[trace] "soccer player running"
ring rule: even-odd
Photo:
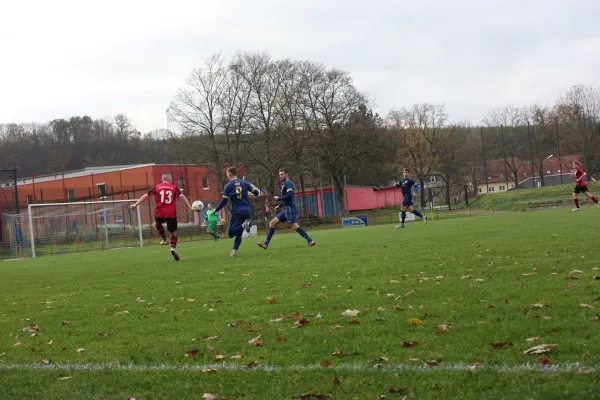
[[[409,177],[409,169],[405,168],[403,172],[403,177],[392,187],[400,187],[402,191],[403,201],[402,199],[401,216],[401,224],[395,227],[398,228],[403,228],[406,226],[404,225],[407,211],[410,212],[419,217],[423,220],[426,225],[427,221],[427,217],[423,215],[417,210],[414,209],[413,204],[412,193],[412,189],[416,182]],[[375,187],[373,189],[375,192],[381,188]]]
[[[293,230],[302,236],[307,242],[309,247],[315,246],[316,242],[298,225],[298,214],[294,194],[294,184],[289,180],[289,176],[287,170],[279,170],[279,177],[281,184],[282,182],[281,192],[281,196],[274,196],[274,200],[282,202],[274,210],[281,210],[277,215],[270,223],[265,242],[257,242],[258,246],[266,250],[268,247],[275,232],[275,227],[281,222],[289,222]]]
[[[571,211],[579,211],[580,209],[578,195],[579,193],[583,193],[592,201],[600,206],[599,201],[596,197],[591,194],[588,190],[587,184],[584,178],[587,174],[581,168],[578,161],[573,162],[573,167],[576,171],[571,176],[576,180],[575,187],[573,193],[573,201],[576,207]]]
[[[204,224],[207,228],[208,233],[212,236],[215,241],[219,241],[219,236],[216,231],[218,220],[219,222],[219,216],[212,208],[212,204],[208,202],[207,209]]]
[[[248,193],[252,193],[256,196],[260,196],[260,191],[251,184],[244,180],[238,178],[238,172],[236,167],[231,167],[227,169],[227,177],[229,181],[224,189],[223,198],[220,203],[214,211],[216,215],[227,203],[230,198],[232,202],[231,217],[228,230],[228,234],[230,238],[234,238],[234,242],[232,251],[230,257],[235,258],[241,244],[243,231],[250,231],[250,224],[249,220],[251,212],[251,206]]]
[[[134,204],[130,206],[132,210],[151,196],[154,195],[156,200],[155,217],[155,226],[162,239],[161,245],[168,245],[167,239],[163,224],[167,223],[167,228],[171,235],[170,240],[170,251],[175,260],[179,262],[180,258],[176,251],[177,241],[177,221],[176,204],[178,198],[182,200],[192,212],[194,211],[188,200],[176,185],[172,184],[172,177],[170,173],[164,173],[162,176],[162,183],[154,186],[149,192],[145,194]]]

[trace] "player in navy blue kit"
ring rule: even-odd
[[[404,224],[406,216],[406,211],[411,212],[415,215],[419,217],[423,220],[426,225],[427,221],[427,217],[423,215],[417,210],[413,209],[412,189],[416,182],[409,177],[409,169],[404,169],[402,178],[400,178],[399,182],[392,187],[402,187],[402,196],[403,196],[401,212],[401,224],[396,227],[399,228],[403,228],[406,226]],[[374,187],[373,190],[377,191],[380,188]]]
[[[224,189],[223,198],[215,210],[217,214],[227,203],[230,198],[232,203],[231,216],[228,231],[229,237],[234,239],[233,249],[230,255],[232,258],[235,257],[240,246],[244,229],[250,231],[250,221],[251,207],[249,197],[249,193],[259,196],[260,192],[256,187],[244,180],[238,178],[238,172],[236,167],[229,167],[227,171],[228,182]]]
[[[279,211],[277,215],[270,223],[265,242],[257,242],[258,246],[266,250],[268,247],[275,232],[275,227],[281,222],[289,222],[293,230],[302,236],[307,242],[309,247],[313,247],[316,243],[298,224],[298,214],[294,194],[294,184],[289,180],[289,176],[286,170],[279,170],[279,177],[281,184],[282,182],[281,192],[281,196],[274,196],[274,200],[281,202],[275,209]]]

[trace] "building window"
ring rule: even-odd
[[[208,190],[209,188],[209,180],[207,176],[204,176],[202,179],[203,188],[204,190]]]
[[[501,186],[500,185],[499,190],[502,191],[506,190],[505,186]]]
[[[541,187],[541,181],[537,181],[536,183],[536,187],[539,188]]]
[[[104,183],[100,183],[102,184],[97,184],[97,190],[99,199],[100,198],[105,198],[106,196],[106,184]]]
[[[437,176],[434,175],[430,176],[430,181],[431,183],[435,183],[436,181],[436,177]]]
[[[27,195],[26,197],[27,201],[28,206],[29,204],[33,204],[33,196],[31,195]]]
[[[490,192],[494,192],[495,190],[495,188],[493,187],[489,187],[488,190]]]
[[[74,189],[67,189],[67,201],[71,202],[75,201]]]

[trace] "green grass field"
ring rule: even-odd
[[[180,244],[181,263],[174,262],[164,246],[101,251],[0,263],[0,399],[231,399],[599,399],[600,395],[600,259],[596,237],[600,226],[600,210],[586,207],[577,214],[566,209],[431,221],[427,226],[417,221],[398,231],[392,225],[310,232],[318,246],[309,249],[295,233],[275,236],[268,252],[256,247],[255,238],[245,239],[236,260],[228,259],[231,240],[188,242]],[[525,351],[541,344],[556,345],[546,353],[526,356]],[[343,316],[347,310],[359,312],[356,316]]]

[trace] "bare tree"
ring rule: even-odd
[[[425,182],[438,168],[440,164],[440,155],[443,150],[444,134],[447,130],[446,123],[448,116],[443,105],[424,104],[416,104],[411,107],[391,111],[389,117],[392,127],[396,133],[399,144],[398,160],[400,164],[409,165],[414,172],[422,189]],[[425,207],[425,192],[421,190],[421,206]]]

